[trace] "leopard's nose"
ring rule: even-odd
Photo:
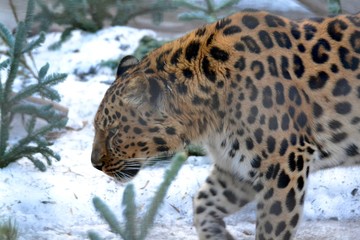
[[[96,149],[93,149],[92,151],[91,158],[91,162],[94,168],[98,169],[98,170],[102,171],[102,170],[104,163],[102,160],[103,155],[99,153],[100,152]]]

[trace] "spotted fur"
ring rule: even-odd
[[[265,12],[244,11],[196,30],[179,39],[165,45],[151,53],[139,62],[132,57],[124,58],[118,68],[117,79],[105,94],[95,118],[95,136],[92,155],[92,165],[121,181],[125,181],[135,176],[139,170],[149,158],[179,150],[191,142],[203,142],[214,162],[213,170],[202,187],[194,198],[194,222],[200,239],[232,239],[222,218],[235,212],[252,200],[257,202],[256,239],[293,239],[301,217],[309,173],[326,167],[355,165],[360,163],[360,15],[311,19],[297,22]]]

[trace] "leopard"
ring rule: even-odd
[[[224,218],[237,212],[250,202],[255,202],[256,220],[255,239],[294,239],[303,214],[304,202],[310,173],[326,168],[360,166],[360,14],[344,14],[295,20],[264,11],[254,10],[243,10],[215,22],[207,24],[157,48],[140,60],[132,56],[126,56],[120,61],[116,73],[116,79],[106,92],[95,115],[94,124],[95,134],[91,156],[92,165],[97,169],[122,182],[130,181],[151,159],[180,151],[190,144],[203,144],[212,162],[210,173],[198,191],[193,197],[193,220],[199,239],[235,239],[227,229]]]

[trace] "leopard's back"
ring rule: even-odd
[[[194,222],[201,239],[232,239],[223,222],[224,217],[235,212],[252,200],[257,201],[257,239],[290,239],[294,237],[302,212],[309,172],[332,166],[360,164],[360,15],[350,15],[294,21],[265,12],[253,11],[244,11],[198,29],[157,49],[140,61],[128,56],[120,63],[117,73],[117,79],[106,93],[95,118],[95,136],[92,157],[92,162],[95,167],[122,181],[133,178],[149,158],[173,152],[193,142],[200,142],[206,145],[210,156],[214,162],[214,168],[194,199]]]

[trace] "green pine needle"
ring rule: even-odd
[[[55,73],[48,76],[42,81],[36,84],[33,84],[26,87],[17,93],[9,102],[10,106],[13,106],[17,104],[21,100],[33,95],[35,93],[45,91],[46,94],[46,88],[57,84],[60,82],[64,81],[67,76],[67,74],[63,74]],[[48,91],[48,95],[44,96],[53,101],[60,101],[60,96],[61,95],[57,94],[52,93],[54,92]]]
[[[18,238],[18,231],[16,222],[13,220],[9,219],[5,222],[1,222],[0,225],[0,239],[3,240],[17,240]]]
[[[43,44],[45,40],[45,33],[43,32],[42,31],[39,35],[39,37],[28,44],[23,48],[22,52],[25,53],[29,52],[38,47],[41,46],[42,42]]]
[[[141,227],[139,240],[144,240],[147,235],[149,230],[152,226],[157,212],[164,199],[168,189],[171,183],[175,178],[181,167],[186,160],[188,156],[184,153],[177,153],[172,159],[172,163],[169,169],[166,171],[163,182],[162,182],[157,191],[154,198],[152,200],[150,205],[149,205],[147,213],[142,220],[140,225]]]
[[[225,1],[221,1],[218,6],[217,5],[216,11],[220,11],[225,10],[234,6],[234,5],[239,3],[241,1],[239,0],[229,0]]]
[[[35,1],[33,0],[29,0],[27,4],[27,8],[24,23],[25,21],[25,27],[27,31],[30,30],[33,23],[33,18],[35,7]]]
[[[56,90],[51,87],[66,79],[66,74],[60,74],[58,73],[47,75],[49,68],[49,64],[44,65],[37,74],[34,74],[34,78],[38,78],[38,82],[34,84],[24,87],[14,94],[13,87],[15,81],[21,73],[18,68],[22,66],[28,67],[24,54],[30,53],[35,48],[41,45],[45,39],[45,34],[43,33],[29,43],[27,41],[27,36],[30,31],[33,19],[33,14],[35,6],[34,0],[29,0],[28,2],[25,20],[18,23],[15,36],[10,35],[12,34],[0,23],[0,38],[4,41],[8,48],[7,52],[8,59],[0,63],[0,71],[7,71],[7,76],[4,83],[0,82],[0,117],[1,121],[0,126],[0,168],[6,167],[9,164],[22,158],[28,158],[40,171],[45,171],[46,165],[51,165],[53,160],[60,160],[60,156],[48,147],[53,144],[46,139],[46,135],[52,131],[65,127],[67,120],[63,115],[56,112],[51,105],[44,106],[28,103],[27,98],[37,94],[53,101],[60,101],[60,96]],[[9,145],[10,133],[10,127],[15,114],[21,114],[30,116],[24,125],[27,135],[19,140],[13,145]],[[36,124],[38,117],[46,120],[47,124],[39,126]]]
[[[88,231],[88,236],[90,240],[102,240],[102,239],[96,232],[92,231]]]
[[[27,156],[28,159],[33,163],[35,167],[39,169],[40,171],[44,172],[46,171],[46,167],[44,163],[38,159],[30,155],[31,156]]]
[[[137,236],[136,229],[136,216],[137,214],[135,202],[135,197],[134,188],[133,184],[128,184],[124,191],[122,204],[125,208],[123,214],[125,218],[126,222],[125,227],[126,231],[124,233],[126,236],[125,240],[126,239],[137,239],[136,236]]]
[[[339,0],[330,0],[326,1],[328,2],[328,12],[331,14],[336,15],[341,14],[342,10],[341,5],[341,1]]]
[[[9,60],[11,59],[8,59],[4,60],[4,61],[0,63],[0,71],[8,67],[11,61]]]
[[[124,226],[122,227],[114,214],[104,202],[100,198],[96,197],[93,198],[93,203],[96,209],[109,225],[112,231],[117,234],[125,240],[144,240],[153,224],[157,213],[166,195],[168,189],[170,185],[175,178],[188,156],[184,153],[177,153],[172,159],[172,163],[169,169],[165,173],[163,181],[156,192],[154,197],[148,207],[145,215],[138,225],[136,220],[137,214],[135,200],[135,194],[133,184],[128,184],[124,191],[123,196],[122,204],[125,208],[123,214],[126,222]],[[97,240],[101,238],[94,232],[88,232],[88,237],[93,240]]]
[[[42,67],[40,69],[38,75],[39,80],[42,81],[45,77],[48,71],[50,66],[49,63],[47,63]]]
[[[103,219],[109,224],[110,228],[113,232],[118,234],[122,236],[125,240],[125,236],[126,236],[120,226],[120,223],[116,217],[107,205],[98,197],[94,197],[93,200],[93,204],[95,208],[100,214]]]
[[[9,48],[13,48],[15,40],[10,31],[1,23],[0,24],[0,37]]]
[[[204,21],[209,23],[215,21],[220,18],[224,15],[229,15],[233,11],[232,8],[241,0],[226,0],[221,1],[205,0],[206,6],[202,6],[197,3],[193,1],[184,0],[177,1],[180,7],[181,6],[188,9],[190,11],[183,12],[178,15],[178,19],[184,21],[188,21],[199,20]]]

